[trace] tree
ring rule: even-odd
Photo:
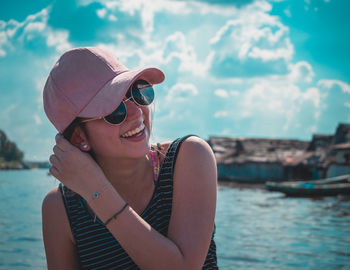
[[[2,131],[0,129],[0,159],[2,159],[6,161],[17,161],[22,162],[23,158],[23,152],[18,149],[16,144],[7,139],[7,138],[6,134]]]

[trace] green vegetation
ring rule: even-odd
[[[8,139],[5,133],[0,129],[0,170],[23,169],[34,169],[38,168],[42,169],[42,168],[46,169],[50,168],[50,163],[47,161],[23,161],[24,153],[18,149],[16,144]]]
[[[24,164],[23,163],[23,156],[24,156],[23,152],[18,149],[16,144],[8,139],[5,133],[1,130],[0,131],[0,170],[3,169],[21,169],[25,168]]]

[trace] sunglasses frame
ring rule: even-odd
[[[105,117],[109,116],[108,115],[106,116],[96,117],[82,120],[80,123],[103,119],[105,122],[111,125],[116,126],[121,124],[126,120],[127,116],[127,111],[125,102],[129,100],[131,100],[136,104],[139,106],[150,106],[148,105],[152,104],[153,100],[148,104],[144,105],[140,104],[134,99],[133,94],[133,88],[135,83],[129,88],[128,93],[130,90],[130,97],[128,98],[124,98],[117,108],[111,113],[111,114],[116,110],[123,104],[124,104],[125,110],[125,116],[123,120],[119,123],[115,124],[108,121]],[[148,84],[141,87],[137,89],[140,91],[143,89],[151,87],[153,90],[153,96],[154,94],[153,84]],[[154,97],[153,98],[154,100]]]

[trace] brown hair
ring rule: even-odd
[[[64,138],[70,142],[72,136],[76,127],[79,126],[81,126],[80,127],[87,137],[88,137],[87,128],[86,130],[85,123],[81,122],[83,118],[78,117],[76,118],[75,118],[69,126],[64,130],[63,134]],[[88,151],[88,152],[95,160],[95,156],[93,150]]]
[[[75,118],[69,126],[64,130],[63,134],[64,138],[68,140],[69,142],[74,132],[75,128],[76,127],[80,125],[83,126],[81,122],[81,118],[77,117],[78,118]],[[84,131],[85,133],[85,130]]]

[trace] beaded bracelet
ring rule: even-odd
[[[123,208],[116,213],[103,224],[106,226],[107,226],[107,225],[112,219],[116,219],[118,215],[122,213],[128,205],[128,203],[124,203],[126,204],[122,207]]]

